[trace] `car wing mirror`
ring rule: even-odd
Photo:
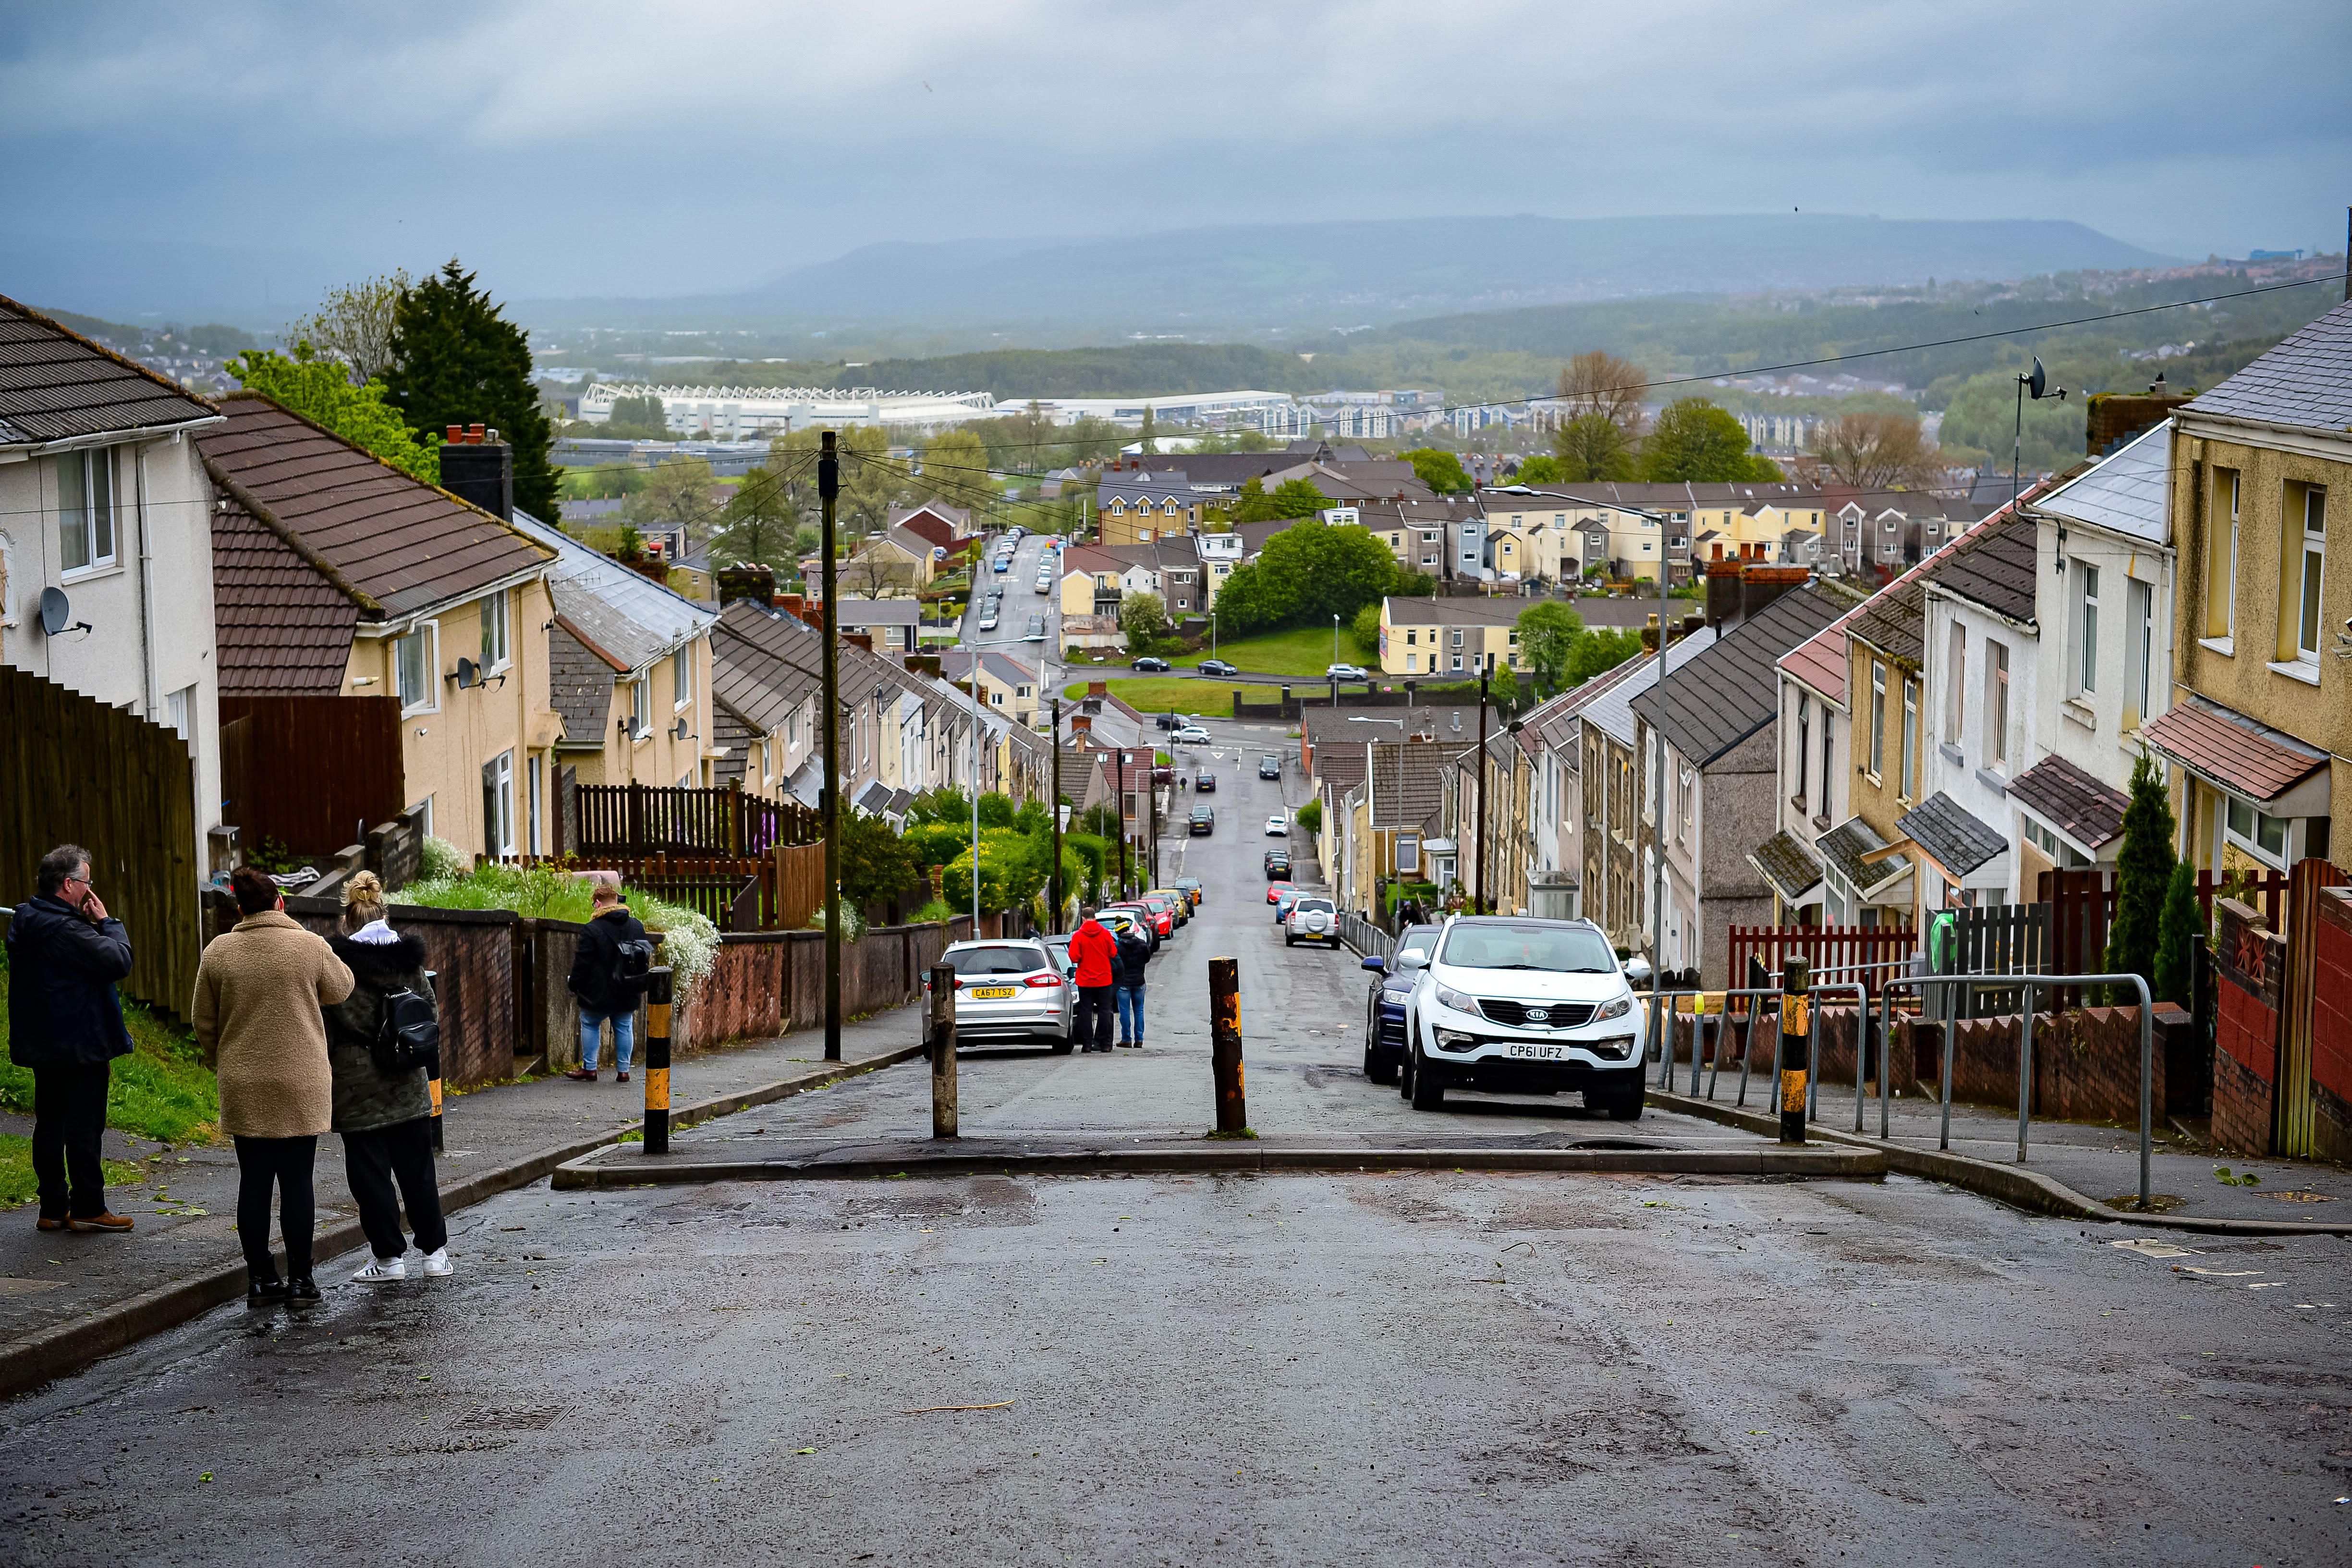
[[[1624,961],[1624,973],[1630,986],[1639,988],[1648,988],[1652,986],[1654,972],[1651,965],[1645,958],[1634,957]]]
[[[1386,973],[1388,967],[1386,960],[1376,956],[1363,957],[1360,967],[1366,970],[1378,973]]]

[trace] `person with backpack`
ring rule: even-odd
[[[1122,923],[1115,934],[1118,982],[1116,1003],[1120,1047],[1140,1048],[1143,1043],[1146,967],[1151,956],[1152,947],[1134,922]]]
[[[352,1279],[369,1284],[406,1279],[405,1243],[400,1221],[404,1200],[425,1277],[446,1276],[454,1272],[436,1186],[428,1080],[438,1051],[437,1008],[421,942],[391,927],[380,878],[364,870],[350,877],[343,888],[342,934],[329,939],[329,946],[355,978],[351,993],[324,1010],[332,1077],[331,1123],[343,1140],[347,1176],[373,1255]]]
[[[630,1082],[635,1010],[651,965],[653,947],[643,925],[629,914],[614,883],[599,881],[592,896],[592,917],[579,942],[567,985],[581,1009],[582,1065],[564,1073],[569,1080],[596,1082],[602,1028],[608,1021],[613,1028],[617,1082]]]
[[[222,1127],[234,1140],[239,1170],[236,1228],[248,1268],[248,1306],[316,1304],[321,1295],[311,1276],[315,1205],[311,1181],[317,1140],[331,1124],[332,1082],[323,1012],[350,995],[354,977],[326,942],[283,912],[283,897],[267,873],[247,864],[233,873],[230,888],[243,918],[203,949],[190,1009],[191,1022],[205,1056],[215,1063]],[[289,1277],[278,1280],[268,1238],[273,1186],[278,1197]]]

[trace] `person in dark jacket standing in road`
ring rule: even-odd
[[[372,1259],[352,1277],[360,1283],[376,1283],[406,1279],[405,1243],[399,1219],[403,1199],[426,1277],[453,1273],[436,1184],[427,1071],[424,1063],[388,1071],[374,1059],[385,997],[405,990],[436,1005],[421,942],[390,927],[380,879],[363,870],[344,884],[343,930],[328,944],[353,976],[353,988],[342,1001],[325,1009],[332,1085],[332,1125],[343,1139],[347,1176],[371,1249]]]
[[[1074,1032],[1084,1052],[1112,1051],[1112,1012],[1118,975],[1117,940],[1095,917],[1094,907],[1087,904],[1081,908],[1081,923],[1071,937],[1069,951],[1078,994],[1074,1014]]]
[[[617,885],[599,881],[592,896],[592,917],[578,944],[568,984],[581,1009],[582,1065],[564,1075],[572,1081],[596,1082],[602,1028],[608,1020],[613,1028],[617,1082],[629,1082],[633,1049],[634,1019],[638,998],[638,984],[619,975],[620,946],[624,942],[646,940],[646,929],[623,905]]]
[[[131,971],[131,946],[121,921],[110,916],[91,883],[89,852],[78,845],[52,849],[38,863],[37,895],[16,908],[5,939],[11,974],[9,1009],[11,1061],[34,1075],[35,1117],[31,1154],[39,1187],[39,1230],[128,1232],[135,1222],[110,1212],[104,1189],[100,1157],[112,1060],[132,1049],[113,986]]]
[[[1115,935],[1118,979],[1116,1001],[1120,1045],[1139,1048],[1143,1045],[1146,968],[1153,949],[1135,925],[1128,922]]]

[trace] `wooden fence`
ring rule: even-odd
[[[187,1009],[201,950],[200,867],[194,817],[195,785],[188,747],[173,731],[19,668],[0,666],[0,904],[12,904],[37,894],[37,862],[48,850],[71,841],[89,851],[94,883],[110,915],[122,921],[132,946],[133,967],[121,990],[179,1017]]]
[[[398,700],[395,696],[301,695],[221,697],[223,821],[237,826],[244,852],[252,855],[271,840],[299,856],[325,855],[365,839],[368,829],[398,816],[406,803]]]
[[[1790,956],[1802,955],[1815,972],[1854,965],[1888,963],[1911,958],[1916,948],[1917,934],[1909,928],[1891,926],[1733,926],[1729,928],[1729,961],[1727,973],[1744,984],[1751,956],[1761,963],[1776,977]],[[1829,983],[1850,984],[1858,978],[1876,991],[1879,977],[1891,971],[1881,969],[1830,977]]]
[[[793,801],[775,801],[738,789],[630,785],[578,785],[564,791],[563,850],[582,857],[646,857],[658,855],[749,858],[767,855],[776,846],[816,842],[822,839],[822,814]]]
[[[2039,880],[2039,897],[2051,909],[2047,973],[2096,973],[2105,971],[2105,955],[2115,907],[2116,877],[2112,867],[2091,867],[2042,872]],[[2273,931],[2284,932],[2291,877],[2285,873],[2265,873],[2249,877],[2240,901],[2263,912]],[[2215,898],[2221,895],[2221,878],[2208,868],[2197,873],[2195,888],[2205,925],[2210,930]]]

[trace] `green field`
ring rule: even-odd
[[[1220,657],[1248,673],[1320,678],[1333,660],[1331,629],[1309,626],[1249,637],[1222,639],[1214,651],[1173,657],[1171,662],[1179,667],[1193,667],[1204,657]],[[1347,628],[1340,629],[1339,661],[1370,665]]]
[[[1191,677],[1165,676],[1108,681],[1109,692],[1146,715],[1174,711],[1181,714],[1219,717],[1232,717],[1232,688],[1221,683]],[[1070,684],[1064,691],[1065,699],[1078,699],[1086,695],[1087,681]]]

